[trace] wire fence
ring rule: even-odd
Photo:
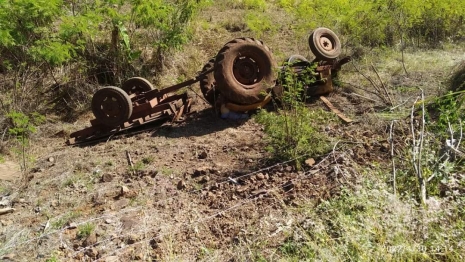
[[[18,249],[27,245],[38,242],[42,239],[48,239],[54,235],[59,235],[60,242],[63,242],[63,234],[70,229],[100,220],[116,218],[124,214],[141,211],[145,213],[145,206],[136,207],[125,209],[100,216],[76,222],[63,228],[47,232],[45,227],[43,231],[38,236],[21,241],[18,241],[19,238],[25,238],[25,229],[14,234],[6,244],[0,249],[5,253],[13,249]],[[256,195],[253,194],[239,201],[239,202],[209,215],[207,215],[192,222],[185,222],[180,225],[176,225],[175,230],[167,230],[171,234],[178,234],[182,229],[203,223],[213,219],[221,215],[251,203],[259,199]],[[279,167],[308,156],[309,155],[303,155],[294,159],[285,161],[268,166],[246,174],[234,177],[228,177],[214,183],[217,185],[231,183],[237,183],[237,180],[244,179],[253,175]],[[96,260],[99,261],[113,254],[119,254],[129,247],[137,244],[146,243],[164,236],[163,234],[156,234],[158,235],[146,238],[132,244],[112,251]],[[316,169],[331,157],[335,153],[334,149],[333,152],[324,156],[320,162],[288,182],[294,182],[300,179],[307,178],[315,172],[311,172]],[[85,252],[90,249],[102,244],[111,242],[115,237],[111,236],[79,250],[75,250],[72,254],[73,257],[80,253]],[[130,231],[125,234],[121,234],[116,237],[120,238],[135,234],[144,234],[153,233],[153,229],[149,230],[145,228],[135,231]],[[195,194],[208,189],[212,184],[207,184],[200,188],[187,191],[182,191],[188,194]],[[276,191],[284,185],[275,185],[261,194],[265,196]],[[176,195],[157,200],[153,205],[176,199],[180,195]],[[46,223],[50,225],[50,220]],[[146,214],[144,219],[147,219]]]

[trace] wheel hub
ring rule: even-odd
[[[257,82],[258,80],[259,73],[259,69],[256,63],[253,59],[246,57],[242,57],[244,58],[239,58],[235,63],[233,68],[233,72],[235,77],[237,81],[244,85],[251,85]]]
[[[324,50],[329,51],[333,50],[334,46],[333,48],[333,44],[332,42],[329,38],[322,36],[319,40],[320,45]]]
[[[116,117],[120,114],[121,110],[120,111],[120,106],[117,99],[113,97],[106,97],[102,103],[101,106],[102,111],[106,116],[111,117]]]

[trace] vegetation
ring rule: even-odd
[[[296,165],[300,167],[301,163],[305,160],[304,156],[316,156],[327,152],[330,148],[329,139],[324,133],[315,128],[334,119],[331,115],[320,109],[314,110],[307,108],[305,103],[307,99],[305,93],[307,86],[313,84],[315,80],[312,73],[315,67],[309,67],[299,74],[292,71],[291,67],[287,67],[284,71],[280,72],[280,77],[284,90],[282,96],[278,98],[278,101],[274,101],[278,110],[277,112],[269,112],[265,110],[261,110],[255,119],[264,126],[269,139],[269,149],[279,161],[295,160]]]

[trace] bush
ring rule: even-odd
[[[290,69],[284,71],[280,73],[280,77],[284,92],[280,100],[275,102],[280,104],[280,109],[276,112],[269,112],[265,110],[260,110],[255,119],[259,123],[263,124],[268,137],[269,149],[277,160],[294,160],[298,168],[301,163],[304,159],[303,156],[315,156],[326,152],[330,149],[329,139],[326,135],[318,130],[319,124],[327,123],[333,116],[320,109],[316,110],[311,110],[305,106],[306,97],[305,92],[306,85],[311,84],[314,80],[312,76],[313,68],[308,68],[308,71],[298,75]]]

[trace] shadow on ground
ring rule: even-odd
[[[212,108],[207,108],[203,110],[192,114],[186,117],[185,121],[181,123],[171,125],[167,125],[163,126],[159,129],[155,130],[152,134],[152,136],[162,136],[171,138],[190,137],[197,136],[201,136],[213,133],[218,132],[231,127],[235,128],[240,126],[249,119],[234,120],[230,119],[223,119],[219,117]]]

